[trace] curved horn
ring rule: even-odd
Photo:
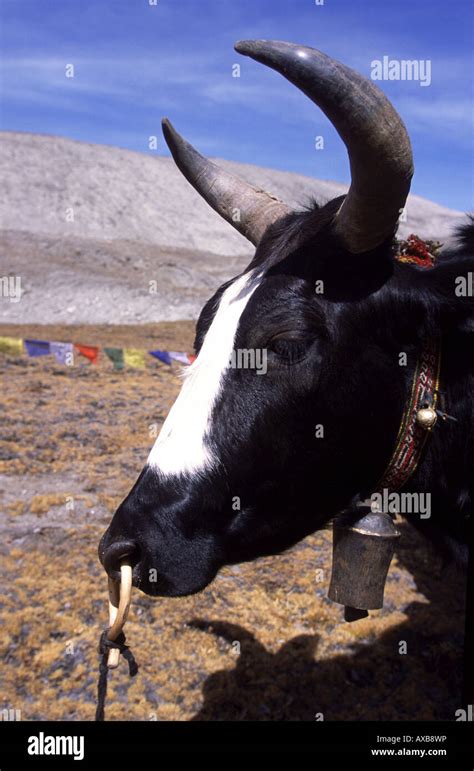
[[[255,245],[259,243],[266,229],[279,218],[290,213],[292,209],[275,197],[258,188],[251,185],[225,171],[199,153],[179,135],[167,118],[162,123],[164,137],[178,167],[186,178],[212,208]]]
[[[351,171],[351,183],[349,191],[335,219],[334,228],[349,251],[359,253],[376,247],[392,234],[408,195],[413,169],[411,146],[404,124],[387,98],[371,81],[317,50],[285,42],[257,40],[237,42],[235,50],[276,70],[306,94],[326,115],[336,128],[348,151]]]

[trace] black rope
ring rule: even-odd
[[[107,680],[109,668],[107,664],[108,654],[111,649],[119,649],[120,653],[127,660],[129,667],[129,673],[130,677],[134,677],[138,672],[138,666],[131,650],[125,643],[126,639],[122,631],[114,641],[107,639],[108,630],[104,630],[100,638],[98,651],[100,656],[99,673],[97,692],[97,705],[95,719],[97,721],[104,721],[105,702],[107,691]]]

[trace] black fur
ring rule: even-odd
[[[222,565],[279,552],[321,527],[356,496],[370,494],[391,456],[419,350],[428,336],[440,331],[442,339],[441,388],[445,394],[447,410],[458,422],[437,423],[418,469],[405,491],[431,493],[432,510],[430,519],[413,518],[413,523],[442,548],[448,547],[462,563],[467,557],[467,516],[472,513],[473,490],[474,432],[472,393],[474,382],[474,345],[473,298],[455,296],[455,278],[474,270],[474,223],[460,230],[457,247],[444,252],[433,269],[425,270],[396,262],[392,239],[372,252],[356,256],[345,251],[330,229],[341,198],[323,206],[289,216],[268,231],[247,270],[264,275],[242,314],[235,342],[235,349],[268,349],[268,373],[263,377],[248,369],[227,369],[221,396],[214,408],[210,442],[219,461],[219,467],[201,478],[182,476],[166,482],[146,467],[131,492],[119,508],[100,546],[101,558],[113,542],[128,540],[136,544],[134,581],[149,594],[180,595],[198,591],[209,583]],[[198,352],[226,285],[205,305],[197,325],[196,348]],[[409,366],[399,367],[399,353],[407,352]],[[158,582],[148,581],[150,567],[158,570]],[[314,293],[316,281],[324,281],[324,294]],[[314,438],[317,424],[324,426],[324,438]],[[234,510],[235,496],[240,497],[241,510]]]

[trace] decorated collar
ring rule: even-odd
[[[393,452],[385,472],[376,486],[375,491],[387,490],[396,491],[403,487],[416,470],[429,434],[439,417],[447,419],[446,413],[436,409],[439,395],[439,386],[441,351],[441,342],[438,335],[425,342],[417,361],[410,395],[404,411]],[[419,267],[429,269],[433,267],[441,243],[422,240],[412,233],[406,241],[397,242],[396,258],[399,262],[413,264]]]
[[[444,418],[445,414],[436,409],[439,391],[439,382],[441,351],[439,338],[433,338],[426,342],[421,352],[416,365],[410,397],[406,405],[400,426],[394,450],[384,474],[376,487],[376,491],[387,489],[391,491],[399,490],[405,484],[415,471],[418,465],[428,436],[440,415]]]

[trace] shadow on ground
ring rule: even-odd
[[[240,654],[234,669],[215,672],[203,684],[204,704],[193,720],[215,720],[216,716],[228,720],[284,719],[291,715],[291,720],[412,719],[414,712],[442,720],[453,720],[455,711],[459,708],[462,683],[461,652],[463,639],[464,599],[464,577],[453,566],[445,568],[412,528],[405,526],[402,543],[398,550],[398,562],[409,570],[428,603],[412,602],[404,610],[406,621],[383,633],[371,644],[355,644],[350,655],[337,655],[322,661],[317,660],[321,634],[298,635],[287,641],[274,653],[266,649],[250,631],[236,624],[195,618],[189,623],[192,627],[221,638],[232,646],[239,642]],[[437,620],[449,619],[452,633],[448,638]]]

